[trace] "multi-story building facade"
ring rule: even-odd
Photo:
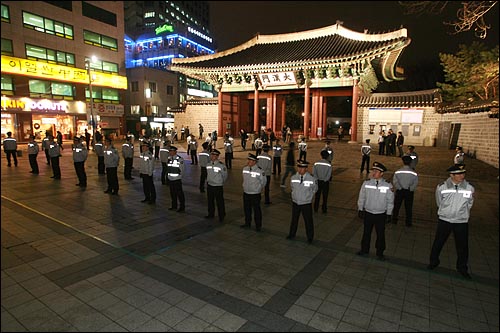
[[[184,58],[210,54],[214,53],[215,44],[209,32],[209,12],[208,1],[125,1],[124,7],[125,15],[125,47],[127,75],[130,87],[127,98],[128,104],[126,111],[128,128],[136,133],[142,130],[163,130],[173,128],[173,120],[175,112],[181,109],[184,102],[193,97],[214,97],[214,91],[213,86],[203,81],[191,78],[179,73],[170,72],[168,69],[173,58]]]
[[[2,139],[7,131],[13,132],[18,141],[28,141],[30,133],[44,138],[46,132],[54,134],[59,130],[66,139],[83,134],[85,130],[100,129],[105,135],[113,133],[120,135],[125,131],[124,114],[124,94],[128,86],[125,69],[124,34],[124,10],[122,1],[103,2],[99,1],[62,1],[58,2],[46,1],[1,1],[1,21],[2,54],[1,58],[2,92],[1,127]]]

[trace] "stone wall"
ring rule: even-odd
[[[204,139],[208,134],[208,133],[218,129],[218,103],[202,104],[190,104],[188,103],[184,112],[175,113],[175,119],[174,126],[178,128],[179,134],[182,126],[189,126],[190,133],[194,133],[198,139],[199,132],[198,130],[200,122],[204,129]],[[223,133],[218,133],[218,136],[222,136]]]

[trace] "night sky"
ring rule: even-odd
[[[238,45],[251,39],[258,33],[262,35],[285,33],[304,31],[336,24],[336,20],[343,21],[343,27],[362,33],[366,28],[371,33],[379,33],[397,30],[402,26],[408,30],[408,35],[412,40],[410,44],[404,51],[398,65],[410,71],[439,65],[439,53],[456,53],[459,43],[468,45],[475,41],[484,41],[491,48],[498,44],[498,29],[499,5],[495,6],[485,17],[492,28],[488,32],[488,37],[484,40],[475,37],[472,31],[451,35],[446,32],[451,28],[443,25],[443,21],[450,21],[456,17],[455,11],[449,6],[447,13],[438,16],[428,15],[415,16],[403,15],[403,8],[395,1],[238,1],[209,1],[210,7],[210,14],[211,32],[217,43],[217,51],[223,51]]]

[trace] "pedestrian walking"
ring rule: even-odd
[[[81,137],[74,136],[73,141],[72,152],[75,171],[79,182],[75,185],[84,188],[87,186],[87,176],[85,170],[85,162],[88,156],[88,152],[87,148],[83,145]]]
[[[412,224],[414,193],[418,184],[418,175],[410,166],[412,160],[410,156],[403,156],[402,159],[404,166],[395,172],[393,178],[393,184],[395,191],[394,207],[392,217],[392,223],[397,225],[399,211],[403,202],[405,206],[405,225],[411,228]]]
[[[361,146],[362,159],[361,163],[360,172],[362,173],[366,164],[366,173],[369,173],[370,161],[371,148],[370,143],[370,139],[366,139],[365,142],[365,144]]]
[[[126,138],[126,142],[122,145],[122,155],[124,159],[124,179],[128,180],[132,180],[133,178],[131,174],[133,165],[134,151],[134,147],[132,142],[132,138],[131,136],[127,136]]]
[[[53,135],[49,135],[49,140],[48,145],[49,149],[50,163],[52,167],[53,174],[52,178],[56,180],[61,179],[61,173],[59,160],[61,156],[60,151],[60,146],[55,141],[54,143],[54,139]]]
[[[263,188],[266,184],[267,180],[263,169],[256,165],[258,160],[256,155],[249,153],[247,159],[247,166],[244,167],[242,171],[243,179],[243,202],[245,218],[245,223],[240,226],[242,228],[251,228],[252,212],[253,212],[256,231],[260,233],[262,226],[262,213],[260,204],[261,200],[261,193]]]
[[[246,150],[246,143],[248,138],[247,133],[245,129],[241,128],[240,131],[241,146],[243,150]]]
[[[273,169],[272,174],[276,174],[276,172],[279,176],[281,173],[281,158],[283,150],[283,148],[281,144],[280,143],[280,139],[276,138],[276,142],[272,148],[273,148]]]
[[[57,143],[60,147],[61,152],[63,149],[64,151],[63,142],[63,136],[61,132],[59,131],[55,132],[57,133],[56,138]]]
[[[295,173],[295,159],[294,146],[295,146],[294,142],[290,142],[289,144],[289,148],[287,152],[286,162],[285,167],[285,172],[283,178],[282,178],[280,187],[285,188],[286,188],[285,182],[289,174],[292,175]]]
[[[16,139],[12,137],[12,132],[8,131],[10,132],[7,132],[7,137],[3,140],[4,152],[5,152],[8,165],[6,166],[11,167],[11,156],[14,160],[14,164],[17,168],[18,165],[17,154],[17,143]]]
[[[30,141],[28,142],[27,149],[28,156],[31,169],[30,173],[37,174],[39,174],[39,169],[37,161],[37,157],[39,150],[38,144],[35,139],[35,135],[31,135],[30,137]]]
[[[208,215],[204,217],[210,219],[215,218],[215,202],[217,205],[218,217],[220,222],[223,222],[225,215],[225,209],[223,185],[227,179],[227,169],[223,163],[219,159],[220,152],[216,149],[213,149],[210,154],[210,161],[207,166],[207,188],[208,210]]]
[[[171,198],[171,206],[168,210],[175,210],[178,212],[185,212],[185,198],[182,186],[182,179],[184,172],[184,159],[177,154],[177,147],[173,146],[170,146],[169,151],[169,155],[167,165],[167,175]]]
[[[452,231],[455,241],[455,247],[457,252],[456,269],[465,279],[471,279],[468,269],[468,259],[469,255],[468,238],[469,231],[468,224],[470,216],[470,211],[473,205],[475,189],[470,183],[465,180],[465,175],[466,171],[464,165],[454,165],[446,169],[450,176],[447,180],[437,186],[435,193],[436,201],[438,209],[438,223],[435,236],[430,255],[428,269],[435,269],[440,263],[439,257],[442,249],[449,236]]]
[[[321,159],[315,163],[313,167],[312,174],[317,180],[318,184],[318,189],[315,194],[314,207],[314,212],[318,212],[321,196],[323,197],[322,206],[322,213],[327,213],[327,206],[329,191],[329,186],[332,175],[332,165],[328,160],[329,154],[327,150],[321,150],[320,153]]]
[[[194,135],[192,135],[190,140],[189,141],[188,145],[188,149],[191,159],[191,165],[198,165],[198,154],[197,156],[198,143]]]
[[[109,193],[113,195],[117,195],[119,190],[119,185],[117,173],[117,169],[119,164],[119,159],[120,159],[118,151],[114,146],[111,138],[106,138],[106,143],[104,151],[104,163],[106,171],[107,179],[107,188],[103,193]]]
[[[86,147],[87,151],[91,149],[90,148],[91,134],[87,131],[89,130],[85,129],[85,134],[84,132],[85,137]]]
[[[396,145],[398,149],[398,156],[401,157],[404,155],[403,147],[404,141],[404,137],[401,131],[398,131],[397,137],[396,140]]]
[[[264,143],[263,148],[263,152],[262,154],[257,156],[258,160],[258,166],[263,170],[267,180],[265,187],[264,194],[265,192],[265,200],[264,204],[268,205],[271,204],[270,197],[270,181],[272,165],[272,160],[270,155],[269,154],[270,146]]]
[[[154,183],[153,178],[155,163],[154,156],[150,149],[148,141],[142,141],[141,144],[140,163],[139,172],[142,179],[143,185],[143,191],[145,198],[140,202],[151,204],[155,204],[156,198],[156,192]]]
[[[461,146],[457,146],[456,149],[456,153],[454,157],[454,164],[456,165],[460,165],[464,164],[464,157],[465,155]]]
[[[102,138],[98,138],[101,139],[94,144],[94,152],[96,153],[98,162],[97,164],[98,174],[100,175],[104,175],[105,173],[104,154],[104,144],[102,143]]]
[[[233,150],[233,141],[229,134],[226,134],[224,140],[223,145],[224,143],[225,157],[225,164],[228,170],[232,168]]]
[[[379,148],[378,153],[380,155],[384,155],[385,147],[385,131],[381,131],[379,132],[378,141]]]
[[[203,139],[204,128],[203,127],[201,123],[199,123],[199,135],[198,139],[201,139],[199,140]]]
[[[307,161],[307,146],[306,139],[303,137],[298,145],[299,155],[299,160]]]
[[[364,229],[361,244],[361,249],[357,254],[361,256],[367,256],[370,249],[371,236],[374,226],[377,237],[375,246],[376,250],[376,255],[379,260],[385,260],[384,252],[386,247],[385,238],[385,226],[386,222],[390,222],[394,204],[393,186],[382,178],[384,173],[387,169],[384,165],[378,162],[374,162],[372,168],[371,176],[369,180],[364,181],[359,192],[358,203],[358,216],[363,219]]]
[[[295,238],[298,226],[298,221],[301,214],[305,223],[307,240],[310,245],[313,242],[314,234],[313,211],[312,202],[314,195],[317,191],[318,187],[317,179],[308,172],[308,161],[298,160],[297,163],[297,173],[291,177],[292,215],[289,233],[286,239],[291,240]]]

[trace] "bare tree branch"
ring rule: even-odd
[[[475,34],[478,38],[485,39],[487,35],[488,30],[492,27],[486,23],[483,16],[499,2],[497,1],[463,1],[460,8],[458,8],[456,13],[457,17],[457,21],[451,22],[442,22],[446,25],[452,26],[454,30],[453,34],[456,34],[474,29]],[[433,15],[438,15],[444,12],[445,8],[451,2],[447,1],[399,1],[399,3],[403,8],[405,14],[410,15],[414,14],[418,16],[425,13]]]

